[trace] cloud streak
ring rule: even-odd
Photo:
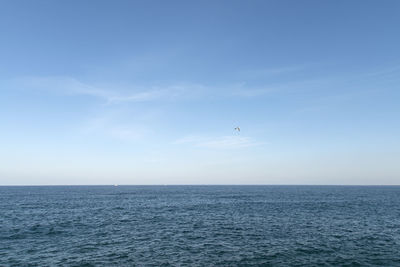
[[[96,118],[92,118],[90,121],[86,122],[86,125],[81,129],[83,133],[92,136],[104,136],[123,141],[135,141],[142,140],[143,138],[151,133],[150,129],[142,123],[138,123],[137,121],[129,123],[125,121],[117,120],[118,114],[108,114]]]
[[[240,148],[253,147],[263,145],[266,143],[257,142],[253,141],[251,137],[237,136],[231,136],[211,137],[191,136],[187,136],[173,142],[173,144],[179,145],[183,145],[188,144],[192,146],[201,148],[220,149],[236,149]]]
[[[64,76],[56,76],[40,77],[35,76],[17,79],[17,84],[25,88],[44,91],[49,93],[73,96],[86,96],[102,101],[107,105],[116,105],[126,103],[131,103],[155,101],[188,100],[192,99],[223,98],[249,98],[262,96],[284,91],[285,92],[307,87],[314,87],[321,84],[322,80],[306,80],[287,82],[289,81],[266,82],[260,85],[250,85],[246,82],[217,85],[212,86],[196,83],[190,83],[178,82],[170,84],[158,85],[140,85],[130,84],[126,85],[116,84],[93,84],[82,81],[72,77]],[[297,66],[284,68],[261,70],[255,72],[275,74],[300,71],[302,67]]]
[[[296,66],[288,66],[272,68],[264,68],[248,70],[244,71],[241,73],[243,77],[250,78],[259,78],[275,76],[290,74],[303,71],[307,69],[307,65],[298,65]]]
[[[304,80],[300,81],[288,82],[273,83],[268,85],[255,87],[249,87],[245,84],[235,87],[232,92],[233,96],[240,97],[244,97],[249,98],[263,96],[263,95],[285,92],[287,93],[299,90],[312,89],[319,88],[327,84],[328,82],[327,80],[319,79],[320,80],[315,79],[311,80]]]
[[[24,86],[59,94],[88,96],[101,99],[108,104],[116,104],[130,102],[141,102],[152,101],[160,99],[166,100],[167,99],[171,100],[183,97],[191,97],[199,93],[207,87],[195,84],[181,84],[162,86],[129,86],[121,88],[121,86],[109,85],[105,87],[103,86],[97,86],[82,82],[76,79],[69,77],[59,77],[30,77],[21,79],[20,81]]]
[[[108,105],[113,105],[126,103],[145,102],[161,100],[163,101],[174,100],[186,100],[203,98],[204,99],[210,98],[243,97],[247,98],[263,96],[273,93],[318,85],[322,81],[314,80],[267,83],[263,85],[255,86],[249,86],[246,82],[220,85],[218,86],[211,86],[202,84],[178,82],[173,84],[159,85],[130,85],[122,86],[119,84],[95,85],[83,82],[75,78],[62,76],[52,76],[50,77],[26,77],[18,80],[17,83],[25,88],[27,88],[44,91],[55,94],[60,94],[72,96],[86,96],[101,100]]]

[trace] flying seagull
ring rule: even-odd
[[[236,130],[240,132],[240,127],[235,127],[234,130]]]

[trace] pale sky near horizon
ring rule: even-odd
[[[267,1],[88,1],[43,1],[1,0],[0,8],[0,185],[47,184],[391,184],[400,184],[400,1],[393,0]],[[240,125],[240,133],[233,130]]]

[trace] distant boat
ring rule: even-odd
[[[114,184],[114,186],[118,186],[118,184]]]

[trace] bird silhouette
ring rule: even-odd
[[[240,127],[235,127],[234,130],[236,130],[240,132]]]

